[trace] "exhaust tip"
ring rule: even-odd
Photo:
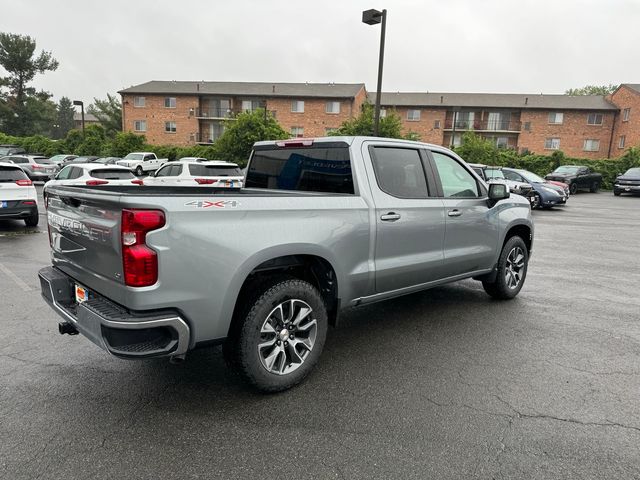
[[[66,322],[60,322],[58,325],[59,333],[63,335],[65,334],[70,335],[76,335],[79,333],[75,326],[70,323]]]

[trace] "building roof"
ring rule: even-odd
[[[201,82],[187,81],[152,81],[127,88],[117,92],[121,94],[130,94],[134,93],[145,94],[205,95],[259,96],[268,97],[311,97],[334,98],[353,98],[366,86],[361,83],[355,84],[321,83],[284,83],[262,82],[215,82],[205,81]]]
[[[85,118],[85,123],[98,122],[99,122],[99,119],[94,115],[90,113],[85,112],[84,116]],[[74,121],[82,121],[82,116],[80,112],[74,112],[74,113],[73,117]]]
[[[621,86],[625,86],[631,89],[636,91],[636,92],[640,93],[640,84],[634,84],[624,83],[626,84],[621,84]]]
[[[459,107],[480,108],[540,109],[581,110],[609,110],[614,111],[618,109],[604,97],[595,95],[583,96],[555,95],[543,94],[507,94],[485,93],[393,93],[383,92],[381,98],[381,105],[385,106],[406,107],[413,106],[443,108]],[[375,91],[368,94],[369,100],[375,102]]]

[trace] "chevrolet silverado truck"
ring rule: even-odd
[[[125,156],[122,160],[118,160],[115,164],[128,168],[138,176],[155,171],[165,164],[169,160],[165,158],[161,159],[157,158],[156,154],[152,152],[132,152]]]
[[[533,239],[533,225],[528,200],[510,192],[504,183],[486,184],[459,156],[444,147],[409,141],[364,137],[334,137],[255,143],[243,188],[132,186],[55,186],[46,189],[48,222],[53,265],[39,271],[43,299],[62,317],[59,333],[81,334],[114,356],[129,359],[165,356],[176,362],[183,360],[189,350],[222,342],[225,359],[249,382],[262,391],[281,391],[298,383],[310,372],[321,354],[329,325],[335,325],[341,311],[469,278],[480,280],[487,294],[498,299],[514,298],[524,285]],[[388,321],[403,323],[401,315]]]
[[[590,168],[585,166],[567,165],[557,167],[552,173],[546,175],[544,179],[563,183],[567,184],[572,195],[577,193],[579,189],[588,189],[591,193],[596,193],[602,184],[603,178],[602,174],[595,172]]]

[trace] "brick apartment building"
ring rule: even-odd
[[[152,81],[120,91],[123,104],[123,130],[144,133],[151,144],[191,145],[213,143],[222,134],[224,121],[240,112],[266,108],[292,136],[324,136],[330,131],[340,126],[343,121],[357,115],[366,97],[365,84],[262,83],[235,82]]]
[[[578,96],[531,94],[417,93],[382,93],[382,115],[393,110],[400,115],[405,133],[416,132],[422,141],[448,146],[459,145],[464,132],[472,131],[495,142],[498,146],[542,154],[561,150],[570,157],[605,158],[618,156],[625,148],[640,144],[640,84],[623,84],[610,96]],[[292,136],[324,136],[344,121],[357,115],[368,96],[364,84],[333,84],[152,81],[122,90],[123,130],[144,133],[151,144],[193,145],[213,143],[222,134],[224,121],[243,111],[266,108]],[[370,93],[368,101],[375,102],[375,95]]]

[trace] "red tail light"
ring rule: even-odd
[[[139,179],[135,179],[130,181],[132,182],[130,183],[138,185],[143,185],[143,180]]]
[[[307,147],[313,145],[313,139],[303,139],[305,140],[299,139],[301,140],[292,140],[282,141],[276,142],[276,146],[281,147],[288,148]]]
[[[32,169],[37,170],[44,168],[44,167],[41,166],[36,164],[33,164],[32,167]]]
[[[15,184],[16,183],[19,186],[32,186],[32,181],[28,179],[19,179],[21,180],[16,180]]]
[[[22,202],[24,203],[22,204],[27,205],[36,205],[36,202],[35,201],[27,200]]]
[[[216,180],[215,179],[203,178],[195,178],[194,180],[199,184],[212,184],[216,182]]]
[[[156,283],[158,278],[158,264],[156,252],[146,245],[146,234],[165,225],[165,214],[159,210],[130,210],[126,209],[122,211],[121,234],[124,277],[126,285],[136,287],[150,286]]]
[[[87,180],[86,183],[86,185],[91,186],[102,185],[110,183],[106,180]]]

